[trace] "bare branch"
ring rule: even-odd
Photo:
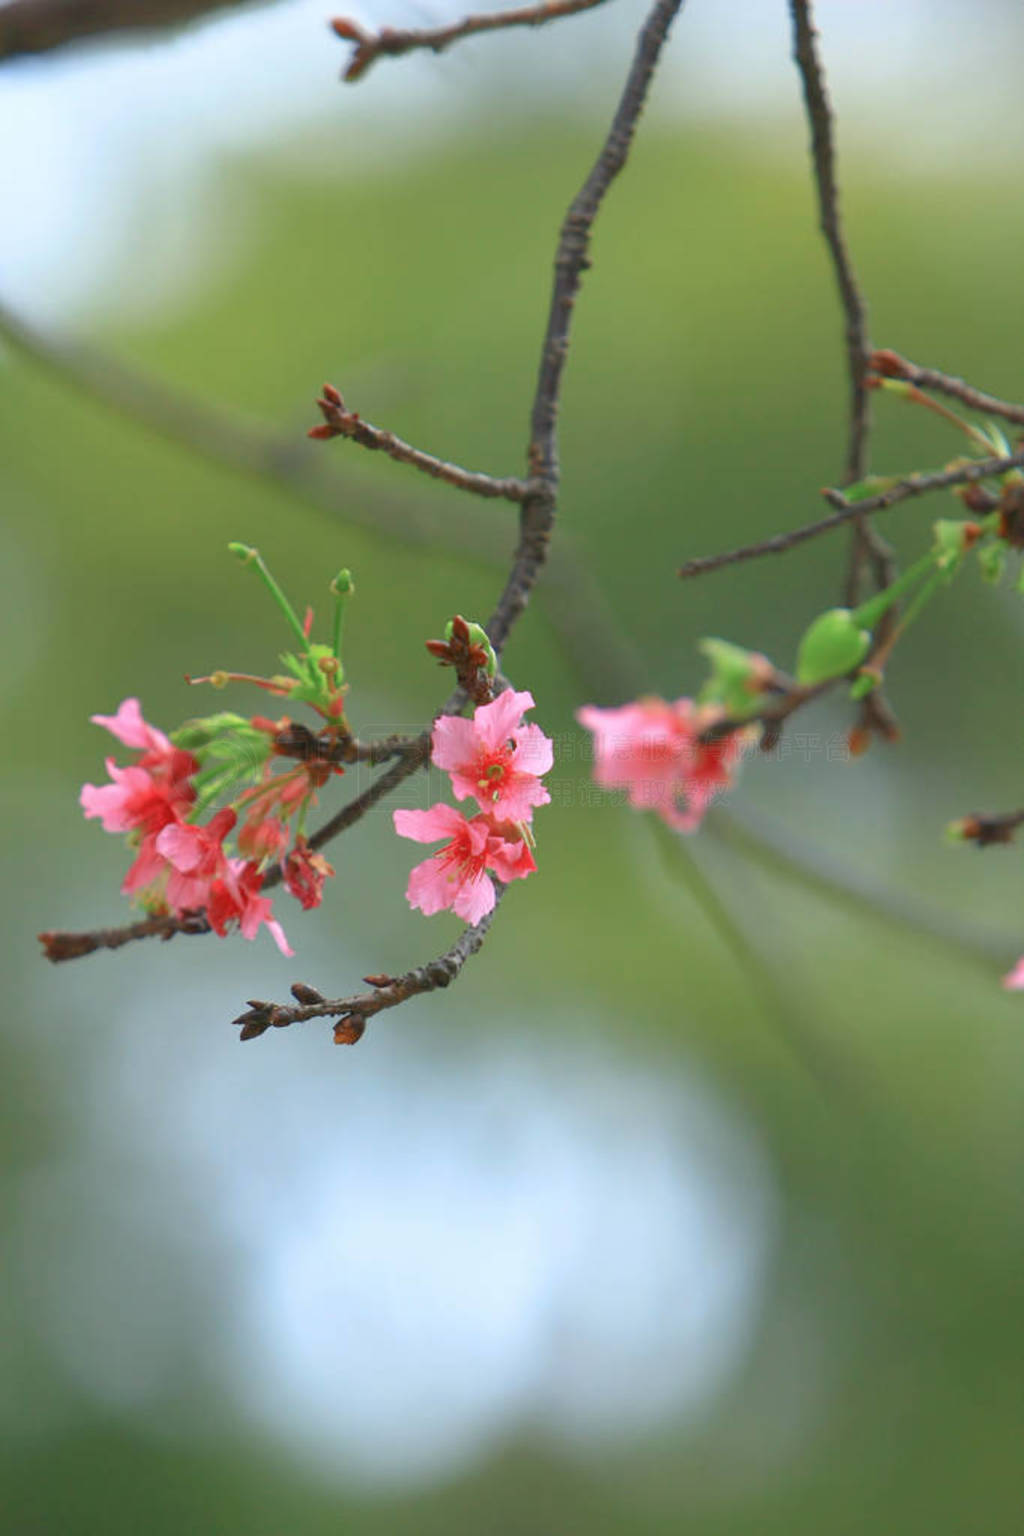
[[[339,37],[355,45],[343,79],[351,83],[362,77],[379,56],[396,56],[423,49],[439,53],[455,42],[470,35],[525,26],[534,27],[596,7],[605,0],[548,0],[548,2],[505,11],[470,15],[457,23],[434,29],[402,29],[382,28],[377,34],[369,31],[349,18],[335,18],[330,25]]]
[[[986,415],[999,417],[1024,426],[1024,405],[1008,402],[980,391],[959,378],[914,363],[888,348],[872,352],[869,361],[870,370],[883,377],[903,380],[921,388],[953,398],[966,407]]]
[[[209,922],[202,913],[194,912],[175,917],[170,915],[152,916],[133,923],[113,928],[79,932],[51,931],[41,933],[37,936],[43,946],[45,958],[55,963],[80,958],[103,949],[116,950],[133,941],[156,937],[166,941],[178,934],[204,934],[211,931]]]
[[[154,30],[184,24],[210,13],[236,7],[244,0],[9,0],[0,9],[0,61],[21,56],[47,52],[84,39],[124,31]]]
[[[555,258],[555,276],[532,413],[528,462],[529,474],[539,484],[523,504],[520,520],[520,538],[509,577],[487,629],[494,647],[500,655],[512,627],[524,609],[546,556],[556,511],[559,475],[557,420],[563,372],[568,353],[573,308],[587,262],[590,233],[606,192],[625,163],[660,54],[672,23],[685,0],[656,0],[639,36],[633,60],[610,130],[598,157],[563,221]]]
[[[364,979],[373,987],[370,992],[329,1000],[307,985],[299,982],[292,989],[299,1003],[295,1006],[252,1000],[247,1011],[234,1021],[241,1026],[241,1041],[256,1038],[272,1027],[279,1028],[321,1017],[339,1018],[334,1034],[337,1043],[355,1044],[363,1033],[367,1019],[382,1011],[396,1006],[412,997],[447,987],[460,973],[466,962],[482,945],[506,888],[495,880],[495,906],[475,925],[466,927],[454,944],[437,958],[398,977],[369,976]]]
[[[825,518],[771,538],[716,555],[691,559],[679,568],[678,575],[685,579],[765,555],[783,554],[802,543],[852,520],[861,514],[885,510],[908,499],[936,491],[974,483],[1024,467],[1024,451],[1013,455],[974,460],[951,469],[929,474],[915,474],[888,486],[874,495],[852,502],[847,500],[839,490],[826,488],[822,493],[836,510]]]
[[[382,451],[392,459],[412,466],[459,489],[487,498],[501,498],[517,502],[525,501],[530,489],[528,483],[512,477],[500,479],[484,473],[472,472],[412,447],[389,431],[378,428],[362,419],[359,413],[346,409],[343,398],[334,386],[325,383],[322,397],[316,401],[324,419],[323,424],[310,430],[306,436],[315,439],[325,439],[342,436],[372,451]]]
[[[850,420],[844,483],[853,483],[863,478],[867,469],[870,422],[870,397],[865,383],[869,348],[867,308],[858,283],[843,229],[836,173],[833,121],[823,65],[818,54],[811,0],[790,0],[794,39],[794,58],[801,76],[811,137],[811,149],[819,209],[820,226],[830,254],[845,320],[845,335],[850,393]],[[878,588],[888,587],[896,573],[892,553],[865,516],[857,517],[845,592],[846,605],[854,606],[861,590],[864,564],[870,559]]]

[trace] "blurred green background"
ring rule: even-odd
[[[346,648],[353,718],[362,732],[417,725],[445,691],[421,646],[451,612],[489,613],[515,533],[512,509],[463,499],[351,445],[302,443],[324,377],[369,419],[467,466],[519,472],[558,221],[594,155],[617,85],[614,50],[590,82],[516,101],[495,64],[460,106],[446,92],[478,67],[464,62],[435,89],[448,114],[432,135],[416,106],[380,119],[390,152],[373,157],[372,117],[347,136],[349,94],[269,146],[220,148],[180,240],[194,255],[174,298],[142,304],[158,189],[138,185],[91,320],[61,321],[127,363],[295,440],[294,472],[319,476],[321,504],[207,462],[134,426],[12,350],[0,354],[6,835],[0,1419],[0,1524],[12,1533],[345,1532],[1018,1532],[1024,1500],[1024,1155],[1022,1003],[998,985],[1021,948],[1024,876],[1017,853],[950,850],[940,832],[954,815],[1020,803],[1020,598],[965,573],[908,637],[890,677],[905,740],[849,763],[833,748],[849,721],[841,702],[795,721],[788,752],[748,764],[738,791],[685,849],[643,818],[593,801],[575,708],[644,689],[675,697],[700,685],[699,636],[718,633],[790,664],[801,629],[839,590],[844,537],[680,586],[679,561],[810,519],[842,463],[845,386],[835,297],[817,236],[795,83],[790,103],[764,119],[656,106],[602,215],[581,302],[562,409],[563,520],[577,566],[554,568],[508,646],[506,667],[558,744],[555,804],[538,818],[540,876],[510,893],[486,947],[453,989],[380,1017],[356,1051],[333,1050],[326,1027],[276,1032],[240,1051],[228,1022],[247,996],[283,997],[297,976],[332,992],[439,952],[458,925],[408,912],[401,893],[414,852],[373,815],[334,848],[337,877],[319,913],[280,911],[298,955],[285,962],[268,941],[179,940],[48,969],[37,957],[37,930],[122,922],[123,846],[80,817],[75,797],[109,747],[87,718],[133,693],[165,729],[200,706],[182,676],[219,667],[271,671],[283,638],[260,591],[224,550],[231,538],[256,543],[297,602],[319,602],[339,564],[356,572]],[[883,138],[858,142],[845,163],[846,212],[878,342],[1015,398],[1023,209],[999,161],[890,155]],[[940,424],[880,401],[875,468],[937,467],[960,448]],[[842,900],[739,844],[729,815],[892,901]],[[931,501],[890,513],[884,530],[909,558],[956,504]],[[691,855],[757,962],[746,969],[692,874]],[[893,914],[900,902],[935,919],[932,937]]]

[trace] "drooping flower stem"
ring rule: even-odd
[[[350,571],[346,568],[341,570],[331,583],[330,588],[335,600],[332,635],[332,647],[333,653],[339,664],[338,682],[343,681],[342,634],[347,600],[355,590]]]
[[[233,542],[227,547],[243,564],[253,566],[267,588],[299,643],[301,654],[305,655],[309,644],[308,637],[299,619],[282,589],[270,572],[257,549],[239,542]]]

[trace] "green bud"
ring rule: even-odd
[[[711,664],[711,675],[700,694],[700,703],[720,703],[732,714],[741,714],[752,707],[757,696],[762,690],[772,671],[770,662],[763,656],[716,637],[706,637],[699,642],[698,648]]]
[[[489,677],[494,679],[497,669],[497,658],[489,637],[482,625],[473,621],[465,621],[469,635],[470,643],[480,647],[485,651],[487,657],[486,670]],[[445,639],[451,642],[453,631],[453,620],[448,620],[445,626]]]
[[[859,626],[851,609],[837,608],[825,612],[812,622],[801,640],[798,651],[796,677],[801,686],[812,686],[850,673],[865,659],[871,644],[871,634]]]
[[[258,551],[253,547],[240,542],[229,542],[228,550],[244,563],[248,563],[255,559],[258,559]]]
[[[348,568],[342,568],[330,584],[329,589],[332,594],[337,597],[343,597],[351,595],[355,592],[355,586],[351,573]]]

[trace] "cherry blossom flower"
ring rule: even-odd
[[[284,883],[288,892],[300,902],[305,911],[321,905],[324,880],[334,874],[334,869],[324,857],[311,849],[304,837],[298,837],[294,846],[282,866]]]
[[[1015,991],[1024,990],[1024,957],[1021,957],[1013,969],[1003,979],[1003,985],[1005,989]]]
[[[718,706],[697,706],[692,699],[682,698],[671,704],[657,698],[645,698],[614,709],[585,706],[576,717],[593,734],[595,753],[594,781],[605,788],[626,788],[631,806],[656,811],[670,827],[683,831],[696,830],[715,794],[733,784],[735,767],[753,739],[749,731],[736,731],[711,742],[700,741],[700,735],[722,715]]]
[[[393,814],[394,828],[400,835],[422,843],[446,838],[445,846],[411,871],[406,894],[410,905],[429,915],[450,907],[467,923],[475,924],[495,906],[496,894],[488,869],[503,882],[526,877],[537,868],[529,847],[516,827],[481,814],[469,819],[452,806],[437,804],[426,810],[396,810]]]
[[[138,765],[119,768],[113,759],[106,759],[106,768],[112,782],[104,786],[84,785],[78,798],[87,819],[100,818],[105,831],[116,833],[141,829],[148,834],[155,834],[171,823],[190,806],[194,798],[194,790],[185,777],[173,778],[161,777]]]
[[[250,940],[254,939],[261,925],[265,925],[283,955],[290,958],[294,953],[279,922],[272,917],[271,899],[260,895],[263,875],[255,865],[240,859],[229,859],[222,877],[214,880],[210,887],[205,910],[212,928],[219,936],[224,937],[230,924],[237,921],[243,936]]]
[[[289,840],[289,828],[280,820],[273,816],[260,817],[258,813],[246,819],[239,831],[237,841],[240,852],[257,864],[275,858],[284,852]]]
[[[141,751],[142,755],[135,764],[120,769],[110,757],[106,761],[106,768],[112,782],[104,786],[84,785],[80,793],[80,803],[87,818],[100,818],[105,831],[124,832],[140,829],[147,835],[155,834],[187,812],[196,797],[191,778],[199,769],[198,761],[188,752],[175,748],[164,734],[144,721],[137,698],[129,698],[122,702],[115,716],[92,716],[93,722],[103,726],[125,745]]]
[[[235,883],[223,845],[224,839],[235,825],[236,815],[232,807],[224,807],[205,825],[178,823],[166,827],[156,836],[155,849],[168,863],[167,900],[173,911],[178,913],[206,906],[212,884],[217,879],[230,885]]]
[[[169,755],[173,750],[170,741],[161,731],[147,724],[142,716],[139,699],[132,697],[123,701],[114,716],[93,715],[91,721],[104,727],[126,746],[161,755]]]
[[[489,704],[478,706],[471,721],[455,716],[441,716],[434,725],[432,740],[432,762],[451,773],[453,791],[457,799],[475,798],[483,811],[510,823],[531,821],[533,808],[549,802],[550,796],[538,777],[551,769],[553,758],[552,742],[536,724],[522,725],[521,715],[535,704],[531,693],[508,689]]]

